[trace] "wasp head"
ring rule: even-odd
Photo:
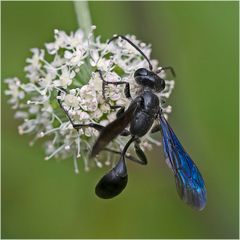
[[[161,92],[165,87],[165,83],[164,79],[160,78],[157,74],[152,71],[150,71],[144,68],[140,68],[136,70],[134,74],[135,82],[136,80],[137,84],[141,85],[141,86],[150,88],[157,92]]]

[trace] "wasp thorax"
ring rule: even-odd
[[[134,76],[136,83],[144,87],[148,87],[158,92],[162,91],[165,87],[165,83],[164,79],[160,78],[157,74],[144,68],[139,68],[139,69],[135,71]]]

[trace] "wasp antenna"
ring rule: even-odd
[[[175,71],[174,71],[173,67],[169,66],[165,66],[167,67],[162,67],[158,69],[157,68],[156,74],[159,74],[161,71],[166,70],[170,70],[171,73],[173,77],[176,77]]]
[[[152,64],[151,64],[149,59],[148,58],[139,47],[138,47],[130,40],[124,36],[122,35],[118,35],[114,34],[112,38],[108,41],[108,44],[114,40],[118,38],[121,38],[128,42],[129,44],[133,46],[136,50],[140,52],[142,56],[146,59],[149,65],[149,69],[152,71],[153,69]]]

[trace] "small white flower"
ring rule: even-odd
[[[26,75],[29,79],[29,80],[33,82],[37,81],[39,77],[41,74],[42,62],[44,58],[45,53],[44,50],[35,48],[34,48],[30,50],[33,54],[31,58],[27,58],[26,61],[29,64],[23,69],[26,71],[27,75]]]
[[[78,48],[73,52],[71,52],[67,50],[66,52],[65,50],[64,56],[66,60],[67,58],[67,60],[66,64],[70,66],[76,66],[80,67],[84,62],[83,59],[85,58],[84,53],[86,52],[82,50],[84,49],[80,49]]]
[[[98,107],[95,111],[91,112],[91,118],[95,120],[97,120],[101,118],[103,114],[103,113]]]
[[[17,108],[20,100],[22,100],[25,96],[24,90],[23,92],[21,88],[21,83],[19,79],[15,77],[15,78],[10,79],[6,79],[5,82],[6,84],[7,82],[9,90],[5,90],[5,94],[10,96],[9,103],[11,104],[13,108]]]
[[[113,62],[112,59],[108,59],[102,58],[99,54],[99,52],[95,49],[91,51],[90,52],[90,63],[92,67],[96,67],[98,69],[102,71],[108,72],[111,68],[113,66]]]
[[[84,85],[80,90],[79,95],[80,93],[81,103],[81,107],[83,110],[92,112],[96,110],[97,110],[98,104],[98,102],[96,92],[94,88],[90,85]]]
[[[72,82],[74,77],[75,77],[76,73],[75,72],[70,70],[67,66],[64,66],[61,70],[61,74],[59,78],[59,79],[54,81],[54,85],[57,87],[62,87],[66,88],[67,86],[71,85]]]
[[[79,107],[80,103],[80,99],[78,97],[71,94],[66,94],[66,96],[64,98],[64,102],[68,107],[77,108]]]

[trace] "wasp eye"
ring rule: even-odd
[[[161,89],[164,90],[165,88],[165,80],[163,79],[161,79]]]
[[[158,78],[155,82],[155,90],[156,92],[160,92],[165,89],[165,80],[160,78]]]
[[[138,77],[147,76],[149,71],[148,70],[144,68],[139,68],[141,69],[136,70],[134,74],[134,77]]]

